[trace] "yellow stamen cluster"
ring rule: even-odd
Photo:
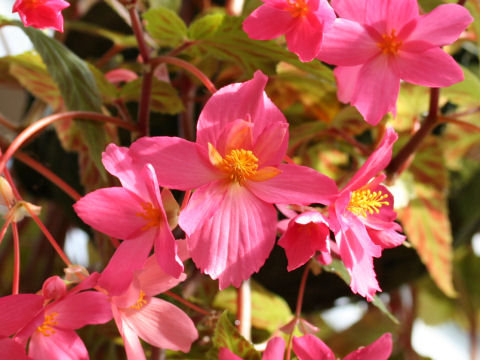
[[[56,332],[53,327],[54,324],[55,326],[58,322],[54,318],[59,314],[57,313],[52,313],[48,315],[45,315],[45,318],[43,324],[38,327],[37,327],[36,331],[40,332],[41,333],[45,336],[49,336],[55,333]]]
[[[386,34],[382,34],[382,41],[377,43],[377,46],[381,49],[382,53],[396,55],[402,43],[401,41],[397,39],[396,32],[395,30],[392,30],[390,35]]]
[[[141,308],[147,304],[147,302],[145,299],[146,294],[141,290],[139,295],[139,299],[137,301],[134,305],[130,306],[130,309],[140,310]]]
[[[142,207],[145,211],[136,213],[136,215],[141,217],[148,221],[147,224],[142,227],[141,230],[146,230],[152,227],[158,226],[160,223],[162,219],[162,214],[160,209],[156,208],[151,204],[153,203],[144,203],[143,202]]]
[[[257,173],[258,165],[258,158],[254,155],[252,151],[248,150],[240,149],[232,149],[230,153],[223,158],[221,162],[218,166],[221,170],[227,173],[230,180],[238,183],[243,184],[245,180],[253,176]]]
[[[306,2],[306,0],[287,0],[287,10],[291,13],[292,17],[301,17],[305,16],[308,12],[308,6]]]
[[[352,192],[351,197],[347,210],[358,216],[367,217],[368,214],[372,215],[375,213],[379,213],[379,209],[384,205],[389,205],[389,201],[382,201],[387,198],[388,198],[388,194],[384,194],[380,191],[376,191],[372,192],[368,188],[363,190],[357,190]]]

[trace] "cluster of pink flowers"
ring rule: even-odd
[[[122,186],[100,189],[88,194],[74,205],[76,213],[88,225],[122,242],[101,274],[93,274],[71,289],[58,277],[48,278],[39,294],[20,294],[1,298],[3,331],[0,335],[0,352],[13,359],[52,359],[87,359],[87,350],[74,330],[89,324],[102,324],[113,318],[123,339],[129,359],[145,359],[139,338],[154,346],[187,352],[198,335],[192,320],[179,308],[154,296],[186,280],[183,262],[188,255],[202,272],[219,281],[219,288],[237,287],[262,267],[275,244],[278,228],[282,233],[278,244],[285,249],[290,272],[314,258],[326,265],[335,257],[340,257],[351,276],[351,290],[371,301],[379,289],[372,258],[380,257],[383,249],[401,245],[404,239],[393,208],[393,195],[382,183],[385,177],[382,173],[390,161],[397,133],[388,127],[379,145],[343,189],[339,190],[334,180],[308,167],[284,162],[288,145],[288,122],[264,91],[268,78],[258,70],[252,80],[223,87],[208,100],[198,119],[196,143],[175,137],[143,137],[127,148],[110,144],[101,158],[106,170],[120,181]],[[262,40],[272,39],[284,34],[289,50],[297,54],[301,61],[321,60],[335,66],[339,99],[356,107],[368,123],[376,125],[388,111],[394,114],[401,80],[429,87],[449,86],[463,79],[462,69],[439,47],[452,43],[473,19],[466,9],[454,4],[441,5],[427,15],[420,15],[416,0],[314,0],[266,0],[244,21],[244,29],[251,38]],[[17,0],[13,9],[26,25],[63,31],[62,10],[70,4],[62,0]],[[318,338],[308,335],[293,340],[293,350],[300,359],[335,359],[331,350]],[[373,344],[349,355],[344,359],[387,359],[391,351],[391,336],[387,333]],[[284,352],[284,340],[273,338],[263,359],[281,359]],[[169,188],[193,193],[181,211]],[[178,225],[187,236],[184,242],[175,239],[172,230]],[[239,359],[227,349],[221,349],[219,359]],[[278,223],[276,204],[289,218]],[[304,209],[300,214],[290,209],[289,204]]]

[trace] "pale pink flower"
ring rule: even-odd
[[[227,86],[216,92],[205,105],[197,124],[197,142],[193,143],[180,138],[166,137],[140,138],[129,148],[138,162],[147,162],[154,165],[160,185],[181,190],[196,189],[187,206],[180,214],[179,224],[188,236],[186,240],[193,260],[200,269],[215,279],[219,278],[221,290],[231,284],[238,286],[263,265],[275,242],[277,213],[272,203],[290,203],[307,204],[316,202],[327,204],[337,189],[334,181],[310,168],[282,163],[288,144],[288,124],[284,116],[265,94],[264,89],[268,78],[258,70],[252,80]]]
[[[22,21],[25,26],[30,26],[41,29],[50,28],[54,29],[60,32],[63,32],[64,19],[61,13],[62,10],[70,6],[70,4],[63,0],[17,0],[13,7],[12,12],[18,12]]]
[[[191,319],[179,308],[166,301],[152,296],[165,292],[187,278],[183,273],[178,279],[166,274],[158,265],[154,258],[150,257],[145,263],[144,268],[137,272],[127,291],[120,295],[111,297],[111,305],[114,318],[125,345],[128,360],[144,360],[145,356],[139,338],[156,347],[188,352],[193,341],[197,339],[198,333]]]
[[[327,264],[331,263],[330,248],[329,244],[330,238],[330,232],[327,219],[317,211],[311,210],[297,215],[288,222],[288,227],[278,241],[278,245],[284,248],[288,261],[287,271],[291,271],[303,265],[319,251],[318,259],[321,263]]]
[[[321,340],[315,336],[311,335],[306,335],[301,337],[294,337],[293,342],[293,349],[299,360],[335,360],[337,359],[331,349]],[[343,360],[388,360],[389,357],[392,351],[392,337],[390,333],[386,333],[371,344],[365,347],[362,347],[344,357]]]
[[[102,160],[105,167],[112,175],[118,177],[123,187],[116,187],[100,189],[86,195],[75,204],[74,208],[80,218],[86,223],[96,229],[110,236],[124,240],[114,254],[99,280],[99,285],[105,288],[112,294],[118,295],[124,291],[131,283],[134,270],[140,269],[154,246],[157,260],[164,271],[175,277],[179,277],[183,270],[183,263],[177,253],[177,245],[172,234],[164,206],[173,212],[178,205],[170,192],[165,189],[160,193],[159,187],[155,173],[151,165],[136,164],[129,155],[128,149],[110,144],[103,154]]]
[[[357,108],[369,124],[376,125],[386,113],[391,112],[395,115],[397,99],[401,80],[415,84],[430,87],[446,87],[463,80],[463,72],[454,59],[439,47],[453,43],[473,20],[468,11],[462,6],[455,4],[440,5],[429,14],[419,15],[417,0],[332,0],[331,4],[339,16],[328,33],[324,37],[324,41],[318,59],[339,66],[334,70],[337,81],[339,101],[350,103]]]
[[[58,279],[47,279],[43,288],[46,294],[40,295],[29,294],[15,295],[0,299],[0,303],[5,311],[1,317],[2,326],[5,330],[0,335],[14,332],[14,336],[11,342],[4,341],[0,342],[0,350],[2,345],[8,345],[13,353],[19,350],[18,344],[24,349],[28,342],[28,356],[34,360],[83,360],[88,359],[88,353],[82,341],[74,330],[89,324],[101,324],[110,321],[112,317],[107,295],[94,291],[82,291],[94,286],[99,274],[94,273],[70,291],[66,291],[65,284],[62,289]]]
[[[335,14],[329,3],[325,0],[261,0],[265,3],[251,13],[243,22],[243,28],[250,38],[258,40],[270,40],[285,34],[288,49],[292,52],[298,55],[301,61],[306,62],[313,60],[317,55],[322,45],[323,34],[328,31],[335,19]]]
[[[358,293],[371,300],[376,291],[380,291],[373,266],[373,257],[380,257],[383,249],[398,246],[404,241],[405,237],[397,232],[401,231],[401,225],[394,222],[396,214],[393,210],[394,198],[386,187],[380,184],[385,178],[384,174],[378,175],[390,162],[393,144],[398,138],[393,128],[388,128],[380,144],[354,176],[338,194],[335,200],[329,207],[329,221],[330,227],[334,233],[341,257],[351,277],[350,287],[354,293]]]

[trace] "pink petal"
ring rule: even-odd
[[[428,14],[420,16],[417,21],[417,25],[414,31],[410,34],[409,38],[413,40],[414,39],[424,40],[436,45],[441,46],[453,43],[473,20],[473,19],[469,12],[465,7],[454,4],[445,4],[437,7]]]
[[[18,12],[25,26],[32,26],[41,29],[48,28],[52,28],[63,33],[63,17],[61,13],[61,10],[69,6],[68,2],[61,0],[57,0],[42,2],[32,5],[29,0],[26,2],[22,0],[16,2],[13,8],[13,12]]]
[[[137,278],[139,283],[139,287],[144,291],[147,296],[153,296],[164,292],[174,287],[186,279],[186,275],[183,274],[178,278],[173,277],[164,272],[159,266],[155,258],[156,257],[151,257],[146,260],[144,267],[137,273]]]
[[[198,335],[197,331],[191,319],[181,310],[177,307],[163,300],[156,298],[150,298],[147,304],[142,307],[138,310],[133,309],[129,309],[123,312],[122,318],[125,323],[132,328],[135,333],[146,342],[157,347],[188,352],[193,341],[197,339]]]
[[[263,132],[257,137],[253,151],[259,161],[258,162],[259,168],[267,166],[276,166],[282,162],[288,147],[288,123],[284,122],[273,122],[270,127],[265,128]]]
[[[108,145],[104,152],[102,154],[102,162],[108,172],[119,179],[123,187],[138,195],[143,199],[147,199],[149,197],[145,186],[145,182],[143,178],[139,176],[143,168],[143,164],[133,160],[129,152],[129,149],[124,147],[120,147],[112,143]]]
[[[370,125],[377,125],[385,114],[389,112],[396,113],[396,103],[400,86],[400,79],[399,75],[395,73],[391,67],[389,56],[384,55],[380,55],[371,60],[363,66],[358,75],[358,80],[355,91],[351,100],[351,104],[356,107]]]
[[[37,315],[43,308],[43,303],[44,299],[42,296],[31,294],[18,294],[16,295],[11,295],[0,298],[0,307],[3,311],[0,311],[0,324],[3,324],[0,328],[0,337],[7,337],[17,332],[21,329]]]
[[[392,350],[392,335],[388,332],[381,336],[381,337],[371,344],[365,347],[363,347],[347,355],[343,360],[369,360],[373,359],[378,360],[388,360],[391,354]]]
[[[254,122],[253,133],[254,141],[266,128],[270,128],[275,123],[286,123],[286,119],[282,113],[271,101],[264,92],[264,89],[268,79],[261,71],[256,71],[253,79],[242,83],[237,83],[226,86],[220,89],[208,100],[201,113],[197,125],[197,143],[206,149],[209,142],[217,149],[217,143],[224,128],[232,121],[239,119]]]
[[[124,340],[124,345],[128,360],[144,360],[146,359],[144,351],[141,343],[137,334],[134,329],[131,328],[128,323],[124,323],[120,332],[123,340]]]
[[[65,282],[58,276],[52,276],[44,281],[42,288],[42,293],[45,299],[52,300],[59,298],[65,295],[67,291]]]
[[[274,360],[283,359],[285,350],[285,341],[280,337],[275,337],[268,341],[267,346],[264,353],[263,352],[262,360]]]
[[[251,39],[262,40],[268,40],[273,39],[287,32],[295,22],[295,18],[293,18],[289,11],[280,9],[264,4],[252,12],[243,22],[243,29]]]
[[[95,291],[87,291],[67,296],[59,301],[49,304],[45,310],[46,315],[57,313],[55,320],[57,323],[56,327],[67,329],[77,329],[89,324],[102,324],[111,320],[112,316],[111,307],[108,298],[105,294]]]
[[[339,66],[335,68],[334,73],[337,83],[338,90],[337,94],[338,100],[344,103],[350,103],[356,88],[358,81],[358,76],[363,65],[358,65],[356,66]]]
[[[41,333],[37,331],[32,335],[29,346],[29,356],[36,360],[88,360],[89,358],[87,350],[84,344],[78,335],[72,330],[57,329],[54,333],[48,336],[45,336]]]
[[[229,350],[229,349],[223,347],[219,349],[218,356],[218,360],[242,360],[242,358],[236,355]]]
[[[303,62],[308,62],[313,60],[317,55],[321,49],[323,37],[323,23],[313,14],[309,13],[304,17],[300,17],[286,34],[285,36],[288,48],[288,50],[298,55],[300,60]]]
[[[331,0],[331,4],[335,11],[339,16],[341,18],[354,21],[364,25],[366,21],[367,2],[370,0],[358,0],[354,1],[348,0]]]
[[[100,277],[98,283],[101,287],[105,288],[111,295],[119,295],[128,288],[133,278],[134,271],[142,267],[150,252],[153,244],[154,237],[154,232],[146,230],[142,236],[134,240],[123,241],[116,250]]]
[[[463,80],[464,79],[463,72],[461,68],[452,57],[439,48],[433,48],[420,53],[413,53],[400,51],[394,62],[392,63],[398,75],[402,80],[419,85],[430,87],[443,87],[450,86]]]
[[[335,360],[335,355],[325,343],[317,337],[313,335],[308,334],[301,337],[293,337],[293,349],[299,360]]]
[[[131,145],[130,150],[131,156],[137,161],[143,163],[151,163],[155,169],[158,181],[161,186],[182,190],[193,189],[215,180],[220,177],[219,173],[216,168],[211,165],[208,159],[207,150],[197,146],[195,143],[189,142],[183,139],[174,137],[145,137],[139,139]]]
[[[301,204],[305,205],[313,203],[317,203],[328,204],[333,196],[337,193],[337,188],[335,182],[328,177],[310,168],[292,164],[280,164],[277,168],[283,172],[269,180],[260,182],[248,181],[247,186],[256,196],[268,203],[293,204]]]
[[[0,338],[0,354],[2,354],[2,359],[9,360],[28,360],[24,347],[17,342],[7,337],[5,338]]]
[[[367,7],[365,11],[366,18],[366,23],[376,28],[381,34],[386,33],[390,34],[394,30],[398,34],[404,26],[419,16],[419,12],[417,0],[404,0],[400,1],[396,0],[371,0],[367,3]]]
[[[328,252],[328,242],[330,235],[326,220],[321,214],[315,211],[310,211],[301,214],[291,220],[286,231],[278,241],[278,245],[284,248],[288,261],[287,271],[291,271],[305,264],[317,251],[324,252]]]
[[[387,127],[384,135],[377,149],[370,155],[366,161],[349,182],[343,191],[354,191],[364,186],[389,164],[392,154],[393,145],[398,138],[398,135],[392,127]]]
[[[213,279],[220,278],[220,290],[231,284],[237,287],[253,273],[257,271],[264,263],[274,244],[277,213],[272,205],[266,203],[259,199],[243,186],[232,184],[221,191],[225,191],[223,200],[217,203],[217,210],[205,217],[193,233],[185,230],[189,236],[187,242],[194,262],[204,273],[209,274]],[[179,222],[182,226],[182,214]]]
[[[351,66],[363,64],[371,59],[376,55],[380,53],[380,49],[365,27],[359,23],[344,19],[336,19],[329,31],[324,34],[323,43],[322,48],[317,57],[318,59],[334,65]]]
[[[143,213],[144,210],[141,205],[141,199],[131,192],[123,188],[117,187],[111,187],[97,190],[87,194],[74,204],[74,208],[78,216],[87,224],[99,231],[113,237],[126,240],[138,236],[140,229],[144,226],[145,220],[136,214]]]

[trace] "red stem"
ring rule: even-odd
[[[43,165],[22,152],[19,151],[13,156],[17,159],[30,167],[42,175],[56,185],[74,200],[74,201],[78,201],[82,196],[74,189],[55,174]]]
[[[5,118],[1,115],[0,116],[0,124],[5,127],[9,129],[10,130],[14,131],[18,131],[19,129],[18,127],[11,123]]]
[[[170,291],[165,291],[164,294],[173,298],[190,308],[202,314],[208,316],[212,314],[208,311],[192,303],[178,295]]]
[[[9,225],[11,222],[11,215],[10,217],[6,219],[0,231],[0,245],[5,235]]]
[[[438,120],[439,90],[438,88],[431,88],[430,93],[430,100],[429,113],[419,129],[408,142],[397,154],[392,160],[386,169],[386,172],[390,180],[395,177],[403,166],[415,152],[421,144],[424,139],[428,136],[433,128],[438,124]]]
[[[295,318],[298,320],[300,318],[303,301],[306,285],[306,283],[310,269],[310,261],[305,267],[302,276],[298,294],[295,314]],[[289,360],[291,359],[291,352],[292,348],[293,334],[295,326],[293,326],[288,341],[286,355],[286,359]]]
[[[0,159],[0,174],[3,172],[8,161],[23,144],[34,135],[53,123],[57,121],[77,118],[78,119],[84,119],[107,123],[111,123],[120,127],[122,127],[131,131],[137,131],[137,127],[133,124],[129,124],[119,119],[93,112],[77,111],[72,111],[53,115],[44,118],[37,121],[22,131],[12,142],[5,153]]]
[[[188,62],[178,58],[169,56],[159,56],[151,60],[151,65],[154,70],[159,64],[165,63],[177,66],[182,68],[188,71],[194,75],[197,79],[201,81],[204,85],[213,95],[217,90],[214,85],[208,77],[200,70],[195,66]]]
[[[12,222],[13,245],[14,249],[14,265],[13,272],[12,291],[12,295],[15,295],[19,293],[20,271],[20,250],[19,237],[17,225],[15,222]]]

